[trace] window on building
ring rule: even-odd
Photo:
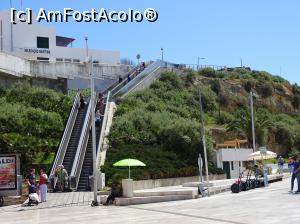
[[[76,63],[80,63],[80,60],[78,59],[73,59],[73,62]]]
[[[231,163],[231,169],[234,170],[234,164],[232,160]]]
[[[37,60],[40,61],[49,61],[49,58],[39,57],[37,57]]]
[[[99,64],[99,62],[100,61],[96,60],[92,62],[95,64]]]
[[[63,58],[56,58],[56,62],[63,62]]]
[[[37,48],[40,48],[49,49],[49,38],[47,37],[37,37]]]
[[[70,59],[64,59],[65,62],[72,62],[72,60]]]

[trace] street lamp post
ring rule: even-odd
[[[138,53],[136,57],[138,61],[138,66],[140,63],[140,61],[141,55],[139,54]]]
[[[164,61],[164,50],[165,49],[161,48],[161,60]]]
[[[88,38],[89,37],[85,36],[86,48],[86,57],[89,57],[88,42]]]
[[[0,39],[1,43],[0,45],[1,47],[0,48],[2,53],[3,49],[3,23],[1,19],[0,21]]]
[[[10,49],[12,53],[14,48],[13,45],[13,23],[10,23],[10,35],[11,33],[10,37],[11,41],[10,39],[11,45],[10,47],[12,48]],[[12,8],[12,0],[10,0],[10,8]]]
[[[254,117],[253,101],[253,98],[255,95],[251,89],[250,94],[250,104],[251,116],[252,132],[253,153],[254,152],[256,151],[256,147],[255,132]]]
[[[199,101],[200,107],[201,123],[201,128],[202,140],[204,152],[205,165],[206,173],[207,190],[207,195],[210,196],[209,185],[209,181],[208,164],[207,154],[206,143],[205,133],[204,124],[204,119],[202,103],[202,98],[200,90],[199,91]]]
[[[94,199],[92,203],[92,206],[98,206],[99,204],[97,198],[97,190],[98,176],[97,172],[96,155],[96,139],[95,120],[95,94],[94,85],[93,66],[93,60],[91,55],[89,58],[88,51],[88,37],[85,37],[86,45],[86,51],[88,62],[88,72],[90,77],[91,85],[90,90],[91,88],[91,101],[90,99],[91,107],[91,114],[92,134],[92,141],[93,161],[93,181]]]
[[[97,187],[98,179],[96,159],[96,139],[95,120],[95,93],[94,86],[93,67],[93,63],[92,56],[88,59],[90,59],[90,68],[91,86],[91,113],[92,131],[92,138],[93,156],[93,168],[94,190],[94,201],[92,202],[92,206],[98,206],[99,204],[97,198]]]
[[[200,62],[200,60],[205,60],[205,58],[204,57],[200,57],[198,56],[197,68],[197,72],[199,70]]]

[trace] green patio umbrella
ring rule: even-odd
[[[128,166],[129,168],[129,180],[130,178],[130,167],[135,166],[147,166],[142,162],[141,161],[134,159],[130,159],[130,158],[128,159],[124,159],[117,162],[112,165],[114,166],[118,166],[120,167],[124,166]]]

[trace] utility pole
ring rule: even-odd
[[[96,140],[95,121],[95,94],[94,85],[93,68],[93,64],[92,55],[90,58],[90,65],[91,89],[91,113],[92,131],[92,138],[93,156],[93,168],[94,190],[94,201],[92,202],[92,206],[98,206],[99,204],[97,198],[97,194],[98,186],[97,188],[98,183],[98,179],[96,159]]]
[[[206,173],[207,189],[208,196],[210,196],[209,185],[209,181],[208,164],[207,154],[206,143],[205,132],[204,123],[204,119],[202,103],[202,98],[200,88],[199,91],[199,98],[200,108],[201,124],[201,130],[202,140],[204,152],[205,165]]]
[[[11,41],[10,39],[11,45],[11,49],[10,49],[12,53],[14,49],[13,44],[13,23],[10,23],[10,32],[11,36],[10,34],[11,39],[10,37]],[[12,0],[10,0],[10,8],[12,8]]]
[[[0,32],[1,46],[1,53],[3,50],[3,23],[1,19],[0,22]]]
[[[86,35],[85,39],[86,43],[86,51],[88,62],[88,70],[90,77],[91,85],[90,90],[91,88],[91,101],[90,99],[91,107],[91,115],[92,135],[92,141],[93,161],[93,185],[94,195],[94,199],[91,205],[94,206],[98,206],[99,204],[97,199],[98,181],[97,167],[96,160],[96,139],[95,120],[95,92],[94,88],[93,63],[93,59],[91,55],[89,58],[88,45],[88,38]]]
[[[255,132],[254,117],[253,101],[253,98],[254,94],[252,90],[250,92],[250,102],[251,116],[252,132],[253,148],[253,152],[257,151],[256,150]]]

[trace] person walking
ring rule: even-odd
[[[300,153],[298,153],[298,157],[296,162],[294,164],[294,172],[293,172],[295,176],[295,177],[297,180],[298,189],[297,190],[295,193],[300,193]]]
[[[29,194],[35,193],[37,192],[36,181],[35,169],[33,168],[31,168],[30,173],[27,177],[26,179],[27,181],[28,186],[28,190]]]
[[[80,107],[79,108],[83,109],[85,106],[85,101],[83,93],[80,93]]]
[[[44,169],[41,169],[40,172],[39,183],[40,197],[40,201],[42,202],[46,202],[47,198],[47,185],[48,177]]]
[[[284,160],[281,155],[278,159],[278,168],[279,174],[282,174],[283,172]]]
[[[288,160],[288,167],[290,174],[293,174],[293,164],[295,161],[293,157],[289,157]]]
[[[289,160],[289,165],[290,173],[292,174],[291,177],[291,188],[289,192],[292,193],[293,193],[294,185],[294,184],[296,177],[294,173],[293,174],[294,170],[294,166],[296,161],[296,158],[294,157],[290,157]]]
[[[60,190],[61,190],[63,193],[65,189],[65,185],[66,179],[68,176],[68,174],[66,170],[63,165],[59,165],[57,171],[56,170],[56,174],[58,181]]]

